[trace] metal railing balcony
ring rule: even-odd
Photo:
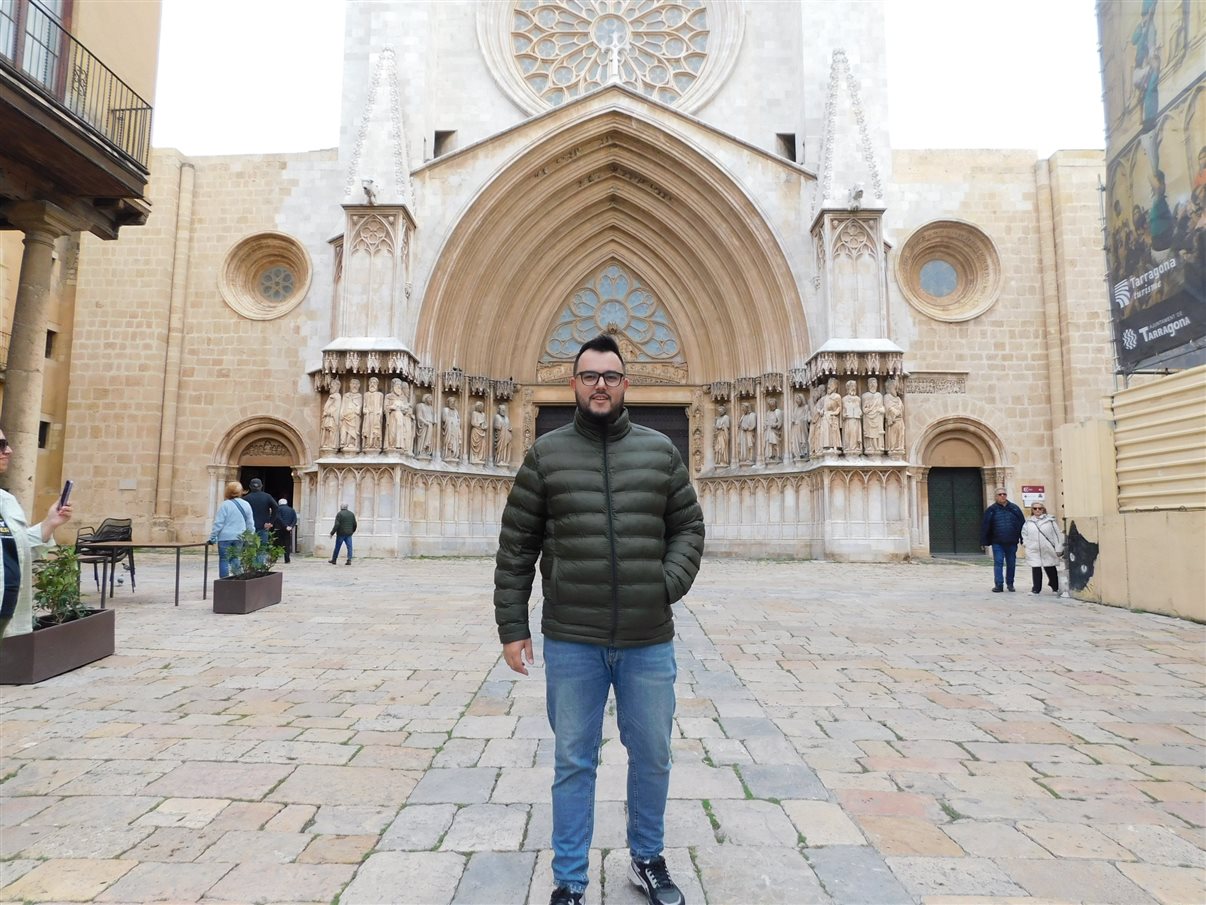
[[[16,4],[0,4],[0,68],[49,101],[86,130],[101,139],[106,146],[146,173],[150,147],[152,107],[68,32],[51,12],[35,0],[17,0]]]

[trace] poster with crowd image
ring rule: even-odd
[[[1098,18],[1102,46],[1107,155],[1106,232],[1109,287],[1119,369],[1126,372],[1166,362],[1192,346],[1206,343],[1206,42],[1206,3],[1201,0],[1100,0]]]

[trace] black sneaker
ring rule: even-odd
[[[582,893],[575,893],[570,891],[568,887],[560,886],[553,891],[550,901],[550,905],[583,905],[584,901],[584,897]]]
[[[1010,592],[1015,592],[1015,587],[1012,585],[1008,585],[1006,589]]]
[[[633,860],[630,865],[629,877],[633,884],[643,891],[650,905],[685,905],[685,900],[680,890],[670,878],[664,857],[659,856],[648,861]]]
[[[992,588],[992,592],[997,593],[1003,593],[1003,588],[999,586],[995,586]]]

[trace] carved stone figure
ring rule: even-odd
[[[818,432],[818,442],[824,451],[836,453],[842,446],[840,424],[842,410],[842,397],[837,391],[837,380],[831,377],[827,382],[826,391],[819,402],[819,409],[822,420]]]
[[[755,436],[757,428],[757,415],[752,409],[750,403],[744,402],[742,406],[742,415],[739,421],[738,450],[738,459],[740,464],[753,464],[755,455]]]
[[[862,453],[862,411],[860,398],[857,393],[857,382],[849,379],[846,383],[846,395],[841,398],[843,451],[847,456]]]
[[[903,403],[897,394],[897,379],[889,377],[885,384],[886,394],[883,399],[885,418],[885,447],[888,455],[903,457],[905,453],[905,438],[903,414]]]
[[[722,404],[717,407],[717,416],[714,423],[714,460],[716,466],[722,467],[730,465],[730,427],[731,421],[726,405]]]
[[[320,449],[333,451],[338,448],[340,412],[342,396],[340,392],[341,386],[339,379],[334,377],[331,382],[330,391],[322,411],[320,423]]]
[[[414,445],[415,427],[414,413],[409,393],[409,387],[399,378],[394,378],[391,382],[391,390],[385,400],[386,421],[385,446],[388,450],[412,454]]]
[[[380,452],[382,447],[384,403],[384,394],[378,390],[379,382],[376,376],[369,378],[367,391],[364,395],[363,404],[362,435],[362,450],[366,452]]]
[[[358,378],[352,378],[349,383],[349,391],[343,395],[340,412],[340,451],[345,452],[360,452],[361,422],[363,399]]]
[[[808,449],[811,408],[806,402],[803,394],[797,392],[793,399],[793,412],[791,420],[790,439],[790,455],[796,459],[805,459],[808,455]]]
[[[494,425],[495,464],[502,466],[508,465],[511,454],[512,429],[508,413],[508,407],[504,404],[500,404],[494,417]]]
[[[474,403],[470,418],[469,461],[474,464],[485,464],[487,455],[488,418],[484,411],[484,404],[479,401]]]
[[[770,398],[769,403],[769,409],[767,413],[764,428],[764,437],[767,462],[778,462],[782,461],[781,438],[783,423],[783,415],[779,407],[777,398]]]
[[[448,461],[458,461],[461,457],[462,440],[461,435],[461,419],[456,398],[452,396],[447,396],[442,414],[441,426],[442,430],[442,457]]]
[[[431,394],[424,394],[416,409],[417,437],[416,452],[418,456],[429,458],[434,455],[434,437],[435,411]]]
[[[871,376],[868,380],[868,391],[862,394],[861,400],[863,416],[862,432],[863,436],[863,451],[868,454],[882,454],[884,449],[885,408],[882,394],[878,392],[878,380]]]

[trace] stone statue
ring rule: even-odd
[[[480,400],[474,403],[470,418],[469,461],[473,464],[485,464],[487,455],[488,418],[484,411],[484,404]]]
[[[782,462],[781,437],[783,422],[783,415],[779,407],[777,398],[772,397],[769,401],[769,409],[767,413],[764,428],[764,437],[767,462]]]
[[[430,459],[434,453],[434,435],[435,411],[431,394],[424,394],[416,409],[417,436],[416,455]]]
[[[861,396],[862,416],[863,449],[866,454],[884,454],[884,418],[885,412],[882,394],[878,392],[878,380],[871,376],[868,380],[868,390]]]
[[[757,427],[757,416],[748,402],[742,402],[742,415],[739,421],[738,452],[738,459],[740,464],[753,464],[755,453],[755,435]]]
[[[818,431],[818,443],[821,449],[828,453],[835,453],[842,447],[841,439],[840,422],[842,411],[842,397],[837,391],[837,380],[831,377],[827,383],[825,392],[820,399],[818,407],[821,421]]]
[[[409,393],[409,387],[399,378],[394,378],[391,382],[391,390],[385,401],[386,420],[385,445],[388,450],[403,452],[407,454],[413,453],[415,432],[414,412]]]
[[[360,382],[358,378],[352,378],[349,383],[349,390],[343,396],[340,412],[340,452],[360,452],[362,404],[363,400],[360,390]]]
[[[790,455],[796,459],[805,459],[808,455],[808,449],[811,408],[806,402],[803,394],[797,393],[793,398],[793,412],[791,420],[790,439]]]
[[[442,432],[442,457],[448,461],[458,461],[461,457],[462,440],[461,435],[461,420],[456,398],[452,396],[447,396],[441,422]]]
[[[362,440],[362,450],[366,452],[380,452],[382,448],[384,401],[384,394],[378,390],[379,382],[377,377],[373,376],[369,378],[367,391],[364,396],[363,405]]]
[[[730,465],[730,418],[726,405],[720,404],[717,408],[717,416],[714,423],[714,460],[716,466],[721,467]]]
[[[504,404],[499,404],[494,420],[495,465],[508,466],[511,453],[512,430],[508,414],[508,407]]]
[[[862,453],[862,410],[860,398],[857,393],[857,382],[849,379],[846,383],[846,394],[841,400],[843,452],[848,456]]]
[[[885,385],[886,394],[883,398],[885,421],[885,446],[887,454],[891,456],[903,457],[905,453],[905,439],[903,413],[903,403],[897,394],[897,382],[895,378],[889,377]]]
[[[340,392],[341,386],[339,378],[332,378],[330,387],[330,391],[322,411],[320,423],[320,449],[334,451],[338,446],[338,435],[341,403],[342,397]]]

